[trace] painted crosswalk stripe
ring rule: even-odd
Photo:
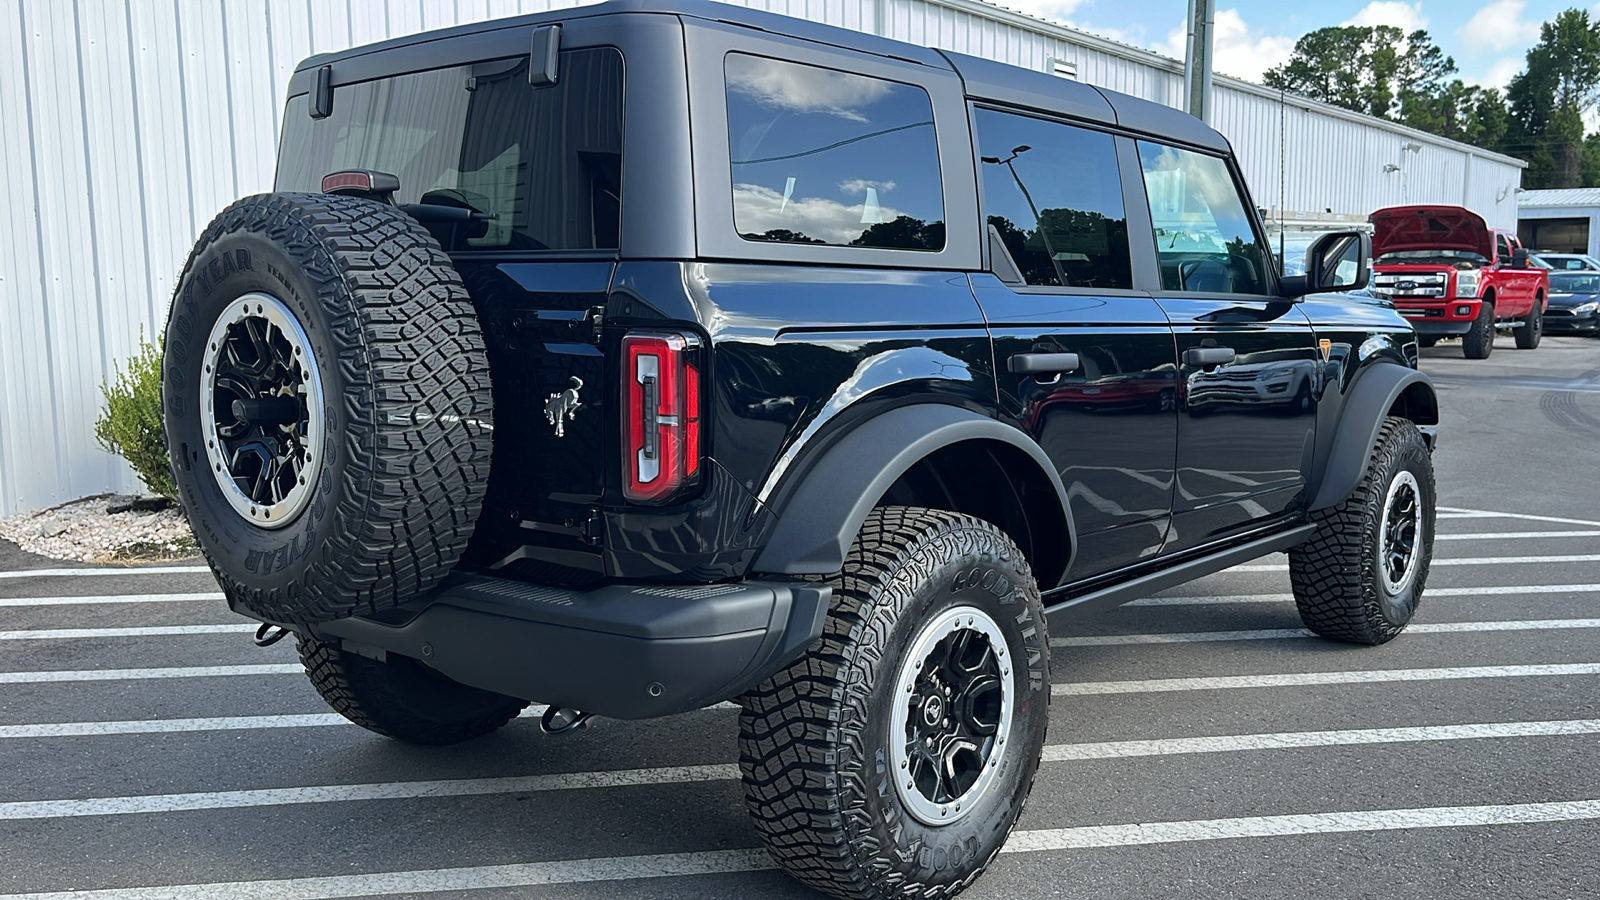
[[[738,766],[727,764],[462,779],[284,787],[263,789],[10,802],[0,803],[0,820],[64,818],[331,803],[536,793],[555,791],[727,781],[739,778]],[[1054,763],[1102,759],[1302,749],[1343,746],[1584,735],[1600,734],[1600,720],[1553,720],[1310,732],[1295,732],[1047,745],[1042,760]]]
[[[131,603],[159,603],[205,601],[219,601],[225,599],[221,592],[207,593],[174,593],[38,597],[0,598],[0,607],[22,607],[80,605],[101,605]]]
[[[39,577],[75,577],[190,574],[210,574],[211,570],[206,566],[154,566],[150,567],[109,568],[64,568],[27,570],[0,572],[0,579],[17,579]]]
[[[255,623],[226,623],[220,624],[141,626],[64,629],[33,629],[0,631],[0,641],[76,639],[165,636],[180,636],[254,632],[259,626]]]
[[[1231,676],[1219,676],[1052,684],[1052,695],[1069,696],[1288,687],[1518,677],[1544,677],[1600,675],[1600,663],[1455,667]]]
[[[1584,583],[1580,584],[1493,586],[1481,587],[1427,587],[1426,597],[1511,596],[1529,594],[1600,593],[1600,584]],[[1170,606],[1293,601],[1293,595],[1289,593],[1262,593],[1259,594],[1176,596],[1145,598],[1129,602],[1126,606]]]
[[[1318,637],[1308,629],[1262,629],[1256,630],[1074,636],[1050,639],[1050,646],[1060,648],[1081,647],[1267,640],[1303,639]],[[1600,628],[1600,618],[1579,619],[1521,620],[1442,623],[1411,623],[1401,635],[1435,634]]]
[[[284,664],[229,665],[221,666],[132,668],[126,669],[57,670],[17,672],[0,672],[0,684],[135,680],[173,678],[223,677],[298,674],[304,671],[300,663]]]
[[[327,900],[371,896],[396,896],[428,893],[751,872],[776,867],[764,850],[744,849],[616,857],[252,881],[222,882],[0,895],[0,900],[210,900],[222,896],[234,900]],[[1091,826],[1013,832],[1003,851],[1008,854],[1266,837],[1281,837],[1341,833],[1367,833],[1426,828],[1479,827],[1600,820],[1600,799],[1561,802],[1358,811]]]

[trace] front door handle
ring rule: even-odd
[[[1193,347],[1183,351],[1183,364],[1196,367],[1210,367],[1224,365],[1234,362],[1236,358],[1236,351],[1229,347]]]
[[[1016,374],[1058,374],[1076,371],[1080,365],[1079,354],[1070,352],[1056,353],[1024,353],[1012,355],[1008,361],[1009,371]]]

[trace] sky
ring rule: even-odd
[[[1502,88],[1523,68],[1525,51],[1538,41],[1541,24],[1566,8],[1588,7],[1592,16],[1600,15],[1600,4],[1589,0],[1316,0],[1307,3],[1281,0],[1216,0],[1215,71],[1260,82],[1263,72],[1287,60],[1299,35],[1325,26],[1394,24],[1407,30],[1425,28],[1447,55],[1454,57],[1461,78],[1471,84]],[[1180,59],[1184,58],[1187,0],[993,0],[1003,6],[1066,24],[1132,45],[1151,49]]]

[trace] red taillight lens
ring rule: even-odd
[[[622,341],[626,398],[624,409],[625,469],[624,496],[631,501],[660,502],[690,482],[700,469],[700,371],[694,358],[699,339],[686,334],[638,333],[625,336]]]

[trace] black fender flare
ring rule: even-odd
[[[895,482],[921,459],[940,448],[969,440],[993,440],[1014,446],[1030,457],[1052,484],[1064,516],[1070,544],[1068,566],[1076,550],[1076,535],[1065,485],[1044,451],[1025,432],[967,409],[943,404],[926,403],[892,409],[861,423],[825,451],[801,477],[777,513],[777,523],[752,568],[752,572],[791,574],[830,574],[841,569],[849,549],[867,515]]]
[[[1312,498],[1308,510],[1313,511],[1329,508],[1343,501],[1357,486],[1364,472],[1384,421],[1404,393],[1420,383],[1432,401],[1435,422],[1418,422],[1419,426],[1437,423],[1437,395],[1431,379],[1420,371],[1396,364],[1371,365],[1360,374],[1342,406],[1340,418],[1321,477],[1306,494]]]

